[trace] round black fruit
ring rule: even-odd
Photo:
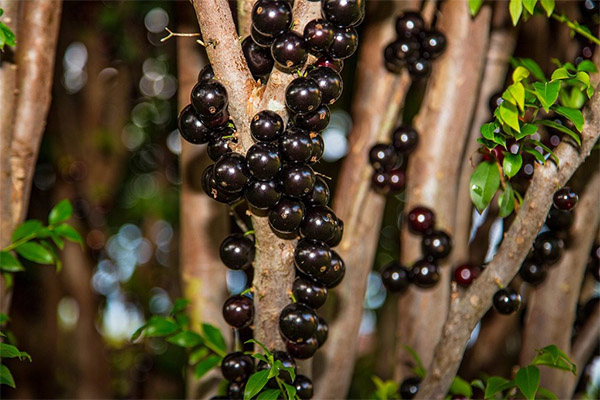
[[[431,70],[431,62],[426,59],[421,58],[407,64],[408,71],[413,79],[421,79],[426,77],[430,74]]]
[[[374,191],[380,194],[386,194],[390,191],[389,184],[389,173],[386,171],[379,171],[375,170],[371,178],[371,185]]]
[[[419,136],[416,130],[412,127],[403,125],[399,127],[393,132],[392,139],[392,144],[397,151],[403,154],[409,154],[415,149],[418,144],[419,140]]]
[[[278,149],[274,144],[264,143],[256,143],[246,152],[246,158],[249,171],[255,179],[268,181],[272,179],[279,173],[281,166],[281,161]]]
[[[391,193],[399,193],[404,190],[405,186],[405,171],[400,168],[396,168],[391,170],[387,173],[388,185],[389,189]]]
[[[284,123],[280,115],[273,111],[269,110],[263,110],[253,116],[250,127],[252,137],[258,141],[271,141],[278,140],[284,131]]]
[[[423,288],[430,288],[435,286],[440,280],[440,276],[439,267],[435,264],[426,260],[420,260],[415,262],[409,272],[410,281],[418,287]]]
[[[246,383],[240,382],[230,382],[228,386],[227,387],[227,399],[234,400],[241,400],[244,398],[245,384]]]
[[[428,208],[421,206],[417,206],[410,211],[407,216],[408,227],[412,232],[422,234],[426,233],[432,230],[435,226],[436,218],[434,212]]]
[[[382,281],[387,290],[393,293],[401,293],[407,290],[409,286],[410,281],[408,275],[408,270],[404,267],[397,261],[393,261],[384,266],[381,271],[381,275]]]
[[[272,70],[274,63],[270,50],[255,43],[249,35],[242,41],[242,50],[246,60],[249,69],[255,79],[262,79],[264,82],[264,78],[269,75]]]
[[[284,351],[274,351],[273,356],[275,361],[281,361],[284,367],[291,368],[296,372],[297,368],[296,364],[294,360],[289,354]],[[290,384],[293,382],[289,373],[285,370],[281,370],[279,376],[285,383]],[[257,366],[257,371],[265,370],[270,369],[269,365],[263,361],[260,361]],[[279,387],[278,386],[276,380],[273,378],[268,382],[267,386],[275,388]]]
[[[555,232],[547,231],[538,235],[534,243],[534,255],[539,262],[549,265],[554,264],[559,261],[563,251],[564,245],[564,241],[556,236]]]
[[[314,336],[303,342],[299,343],[286,340],[286,350],[293,358],[298,359],[307,359],[313,356],[316,352],[318,348],[318,342]]]
[[[318,323],[317,330],[315,334],[315,338],[317,339],[319,346],[319,347],[323,346],[327,339],[328,335],[328,329],[329,331],[328,325],[323,317],[319,317]]]
[[[320,54],[326,52],[333,41],[333,25],[327,21],[322,19],[315,19],[307,23],[304,30],[304,35],[303,35],[305,43],[309,50],[317,54]]]
[[[213,137],[214,131],[203,123],[191,105],[187,105],[181,112],[178,119],[178,125],[181,136],[187,141],[194,144],[201,144],[206,143]]]
[[[209,142],[207,148],[207,152],[212,161],[216,161],[224,154],[233,152],[229,145],[229,139],[224,139],[220,136],[214,136]]]
[[[331,256],[331,261],[330,265],[323,274],[320,274],[316,279],[323,284],[329,289],[336,287],[343,280],[345,273],[345,263],[336,251],[330,250]]]
[[[440,230],[436,230],[426,234],[425,235],[422,240],[422,250],[425,255],[432,257],[436,259],[440,259],[444,258],[449,255],[452,249],[452,241],[450,237],[446,232]]]
[[[337,101],[341,95],[343,90],[343,82],[341,77],[338,72],[330,68],[324,67],[318,67],[310,71],[307,76],[317,82],[322,95],[322,103],[331,105]]]
[[[209,64],[202,68],[202,69],[199,73],[198,77],[198,81],[200,81],[209,79],[213,79],[215,76],[211,65]]]
[[[291,197],[299,198],[306,195],[312,191],[316,180],[314,172],[311,167],[305,164],[295,164],[287,167],[281,171],[280,178],[282,183],[283,193]]]
[[[279,146],[281,156],[290,163],[304,163],[309,161],[312,156],[313,147],[312,144],[312,140],[309,133],[300,129],[294,128],[289,128],[284,133],[280,141]]]
[[[285,98],[287,107],[294,113],[299,114],[305,114],[315,111],[320,104],[321,104],[322,96],[317,82],[310,78],[304,77],[300,77],[293,80],[286,89]]]
[[[222,311],[223,317],[226,322],[233,327],[238,329],[246,327],[252,323],[254,315],[253,301],[249,297],[241,295],[235,295],[228,298],[225,302]]]
[[[300,234],[305,238],[323,242],[327,242],[333,238],[336,233],[337,225],[337,218],[332,210],[326,206],[317,205],[306,208],[304,218],[300,227]]]
[[[240,270],[247,269],[251,265],[254,258],[255,252],[254,242],[248,237],[241,234],[232,234],[225,238],[220,245],[220,258],[227,267],[234,270]]]
[[[369,155],[369,160],[372,166],[377,170],[388,171],[394,168],[398,161],[398,156],[393,146],[387,144],[379,143],[373,146],[370,150]]]
[[[506,289],[501,289],[496,292],[493,297],[493,305],[496,310],[500,313],[506,315],[511,314],[515,312],[519,309],[521,302],[521,297],[514,289],[510,288],[504,288]]]
[[[307,377],[303,375],[297,375],[293,385],[296,389],[296,395],[302,400],[308,400],[312,399],[313,395],[313,384],[311,380]]]
[[[253,7],[251,17],[253,27],[262,34],[268,36],[278,36],[288,31],[292,22],[292,12],[290,3],[286,1],[276,1],[258,0]]]
[[[421,52],[423,55],[423,57],[432,59],[436,58],[441,55],[444,51],[446,47],[446,37],[441,32],[433,30],[425,33],[421,41]]]
[[[271,36],[265,35],[261,33],[253,26],[251,26],[250,35],[253,41],[258,45],[262,47],[267,48],[270,52],[270,48],[275,38]]]
[[[396,25],[395,25],[397,34],[401,37],[409,38],[414,37],[414,38],[418,37],[420,33],[424,30],[425,24],[423,19],[419,12],[405,12],[396,19]]]
[[[349,27],[357,25],[362,19],[364,15],[366,0],[322,0],[321,3],[323,17],[336,26],[341,27]]]
[[[300,303],[291,303],[284,308],[281,313],[279,319],[279,328],[281,333],[284,338],[290,341],[299,343],[304,342],[311,338],[315,334],[318,323],[318,318],[312,309]]]
[[[204,170],[201,181],[203,189],[208,196],[219,202],[224,203],[231,203],[237,200],[242,196],[241,192],[232,193],[218,186],[214,177],[214,164],[210,165]]]
[[[318,162],[322,157],[324,153],[324,149],[325,145],[322,136],[313,132],[311,132],[312,153],[309,162],[311,164]]]
[[[338,246],[343,238],[344,225],[343,221],[339,218],[336,217],[336,229],[334,235],[331,239],[326,242],[330,247],[333,247]]]
[[[293,118],[295,126],[301,129],[314,132],[320,132],[324,130],[328,125],[330,120],[330,111],[327,105],[322,104],[314,111],[310,113],[304,114],[295,114]]]
[[[254,371],[254,367],[253,358],[241,352],[235,352],[226,355],[221,362],[221,369],[223,377],[230,382],[246,382],[249,377]]]
[[[350,27],[351,28],[334,28],[334,39],[329,49],[329,55],[335,59],[344,59],[348,58],[353,55],[356,50],[358,46],[358,34],[354,28]]]
[[[328,186],[325,180],[321,177],[317,175],[313,189],[309,194],[303,197],[303,202],[308,205],[322,205],[324,206],[328,204],[330,199],[330,191]]]
[[[547,275],[547,270],[544,265],[539,263],[534,260],[526,260],[521,267],[519,271],[519,274],[524,281],[529,283],[535,286],[538,285],[544,281]]]
[[[545,223],[551,230],[556,231],[568,231],[571,227],[574,221],[574,216],[573,211],[567,210],[560,210],[555,207],[551,207],[551,208]]]
[[[276,63],[277,67],[286,71],[293,71],[302,67],[306,61],[307,57],[306,47],[302,36],[294,32],[288,32],[276,38],[271,45],[271,54]]]
[[[579,197],[576,192],[575,192],[569,187],[564,187],[555,192],[553,198],[553,202],[556,207],[561,210],[572,210],[576,205],[578,201]]]
[[[241,154],[232,152],[232,153],[223,154],[215,164],[214,171],[214,177],[218,186],[230,192],[238,192],[242,190],[247,182],[249,173],[247,166],[246,158]]]
[[[281,198],[282,195],[278,188],[276,181],[265,181],[251,180],[248,184],[244,193],[246,199],[251,207],[261,210],[267,210],[276,205]]]
[[[314,241],[307,239],[302,239],[297,242],[294,254],[295,265],[301,272],[313,278],[319,277],[325,273],[332,265],[332,253],[328,245],[321,242]]]
[[[314,309],[317,309],[324,305],[328,296],[327,288],[321,284],[309,279],[302,277],[297,277],[293,284],[292,291],[297,301],[301,303],[305,304]]]
[[[315,67],[324,67],[332,69],[337,72],[340,73],[343,68],[344,63],[343,60],[335,59],[329,55],[325,54],[317,59],[312,65]]]
[[[384,57],[387,67],[393,72],[397,73],[409,62],[415,61],[419,56],[419,51],[420,45],[416,38],[401,38],[388,44],[384,50]]]
[[[286,197],[282,197],[280,201],[276,205],[272,207],[269,213],[269,223],[271,227],[275,232],[284,233],[291,233],[297,230],[301,223],[304,213],[304,206],[302,202]]]
[[[197,83],[192,90],[191,95],[191,103],[198,114],[203,119],[215,117],[224,111],[228,104],[228,98],[226,89],[221,83],[214,79],[207,79]]]
[[[413,399],[418,392],[421,379],[417,377],[409,377],[402,382],[400,386],[400,394],[402,399]]]

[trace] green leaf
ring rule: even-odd
[[[15,384],[14,380],[10,371],[6,365],[2,364],[0,364],[0,385],[2,384],[7,385],[13,388],[15,388]]]
[[[245,341],[246,344],[251,343],[256,344],[262,348],[266,356],[271,357],[272,355],[271,351],[269,349],[268,350],[264,344],[256,340],[252,339]]]
[[[14,272],[23,271],[24,269],[20,262],[10,253],[6,251],[0,251],[0,269],[4,271],[10,272]]]
[[[543,155],[538,151],[535,149],[530,148],[526,148],[524,151],[534,156],[539,163],[543,164],[545,163],[545,159]]]
[[[0,39],[0,50],[3,50],[5,45],[12,46],[13,48],[16,44],[16,39],[15,35],[9,27],[2,22],[0,22],[0,35],[2,36]]]
[[[286,371],[289,375],[291,380],[294,381],[296,376],[296,373],[293,367],[285,366],[283,364],[280,360],[276,360],[275,363],[276,366],[280,372],[279,371],[279,376],[282,377],[281,370]]]
[[[207,345],[211,344],[219,351],[223,353],[227,352],[227,346],[224,338],[222,334],[219,329],[212,325],[207,323],[202,323],[202,331],[205,337]]]
[[[64,242],[60,237],[59,235],[52,231],[50,231],[49,234],[50,237],[54,243],[58,248],[62,250],[64,247]]]
[[[15,251],[24,258],[31,261],[41,264],[53,264],[54,260],[52,254],[45,248],[39,244],[32,242],[25,242],[15,248]]]
[[[555,103],[558,98],[559,93],[560,89],[560,82],[534,82],[533,85],[534,91],[541,104],[545,111],[548,112],[551,105]]]
[[[505,174],[510,178],[516,175],[519,171],[522,165],[522,158],[521,154],[513,154],[507,152],[504,157],[503,164],[503,169]]]
[[[415,362],[416,364],[414,371],[417,376],[422,379],[425,377],[426,370],[422,361],[417,353],[414,349],[407,345],[402,346],[411,356]]]
[[[472,16],[476,16],[478,13],[483,3],[483,0],[469,0],[468,3],[470,12]]]
[[[162,337],[170,335],[178,331],[180,327],[171,319],[166,317],[156,316],[151,317],[144,330],[144,335],[147,337]]]
[[[215,355],[211,355],[196,365],[194,369],[194,378],[199,379],[211,370],[217,366],[221,363],[222,357]]]
[[[558,114],[563,116],[570,120],[575,126],[578,131],[581,132],[583,127],[584,122],[584,118],[582,113],[580,110],[561,106],[559,105],[554,105],[550,108]]]
[[[244,400],[249,400],[256,395],[261,391],[268,381],[268,377],[269,371],[267,370],[263,370],[255,373],[251,375],[246,384],[244,394]]]
[[[555,129],[566,134],[572,138],[580,147],[581,145],[581,140],[578,134],[574,132],[570,129],[563,125],[562,125],[550,120],[539,120],[535,123],[547,126]]]
[[[550,17],[552,14],[554,10],[555,4],[555,0],[540,0],[542,6],[546,12],[547,17]]]
[[[580,71],[576,73],[575,78],[578,81],[582,83],[583,83],[586,88],[590,87],[590,79],[589,75],[586,72]]]
[[[517,106],[523,111],[524,110],[525,96],[525,90],[523,85],[519,82],[515,83],[514,83],[507,88],[507,91],[510,95],[515,101]]]
[[[0,358],[19,358],[21,361],[24,357],[30,361],[31,361],[31,358],[29,354],[25,352],[21,352],[19,349],[12,345],[10,345],[6,343],[0,343]]]
[[[196,333],[191,331],[182,331],[166,339],[168,342],[184,348],[192,348],[203,343],[202,337]]]
[[[557,396],[551,391],[550,390],[545,388],[539,387],[537,392],[538,398],[541,398],[551,400],[559,400]]]
[[[188,315],[181,313],[179,313],[174,315],[174,317],[179,326],[183,329],[187,329],[188,328],[190,323],[190,319]]]
[[[527,136],[531,136],[537,132],[538,128],[535,124],[524,124],[521,128],[521,132],[515,134],[515,139],[519,140]]]
[[[532,365],[544,365],[555,368],[567,371],[571,371],[574,375],[578,371],[576,366],[566,353],[560,350],[557,346],[553,345],[549,345],[537,351],[538,353],[530,363]]]
[[[529,58],[517,58],[515,59],[511,59],[511,63],[516,66],[522,66],[529,70],[536,79],[541,81],[545,81],[546,79],[542,69],[535,61]]]
[[[296,390],[295,386],[290,385],[286,383],[283,383],[283,385],[285,389],[287,394],[287,398],[290,400],[294,400],[296,397]]]
[[[470,195],[473,202],[477,209],[481,212],[487,207],[497,190],[500,184],[500,180],[498,168],[495,163],[488,161],[479,164],[474,171],[470,181]]]
[[[497,123],[493,122],[489,123],[487,123],[482,125],[480,129],[480,132],[483,137],[489,140],[493,140],[494,138],[494,134],[498,127]]]
[[[246,352],[247,355],[248,353],[252,357],[256,359],[260,360],[266,363],[270,363],[269,362],[267,358],[264,354],[258,353]]]
[[[171,310],[171,314],[175,314],[184,310],[185,310],[190,303],[190,300],[182,298],[176,300]]]
[[[516,106],[509,102],[505,101],[501,103],[498,109],[499,114],[504,122],[506,124],[513,129],[518,132],[520,131],[519,118],[518,112]]]
[[[530,365],[524,368],[520,368],[516,375],[515,380],[516,385],[527,400],[534,400],[540,381],[540,371],[536,366]]]
[[[523,8],[522,1],[520,0],[510,0],[509,7],[509,9],[513,25],[515,26],[517,25],[522,13]]]
[[[533,15],[536,3],[537,3],[537,0],[523,0],[523,5],[525,8],[529,13],[529,14]]]
[[[83,240],[79,233],[75,229],[69,225],[65,223],[59,225],[54,228],[54,232],[58,234],[62,237],[72,242],[79,243],[83,247]]]
[[[471,386],[482,390],[483,391],[485,390],[485,386],[482,380],[480,379],[476,379],[470,382]]]
[[[494,376],[487,379],[487,384],[485,390],[484,398],[487,399],[493,397],[497,393],[502,392],[515,386],[514,382],[501,377]]]
[[[498,199],[499,213],[500,218],[504,218],[512,213],[514,209],[514,195],[512,187],[508,182],[505,188],[502,192]]]
[[[596,66],[593,61],[587,60],[582,60],[577,66],[577,71],[582,71],[590,73],[594,73],[599,71],[598,70]]]
[[[572,78],[571,73],[570,75],[566,68],[562,67],[557,69],[552,73],[551,79],[552,81],[559,80],[569,79]]]
[[[33,220],[28,220],[23,223],[16,228],[13,232],[11,239],[12,243],[14,243],[21,239],[28,237],[33,237],[39,231],[43,228],[42,224],[39,220],[35,220],[31,219]]]
[[[279,389],[269,389],[262,392],[258,395],[257,400],[277,400],[281,392]]]
[[[195,350],[190,353],[188,360],[189,365],[193,365],[197,363],[209,354],[209,349],[203,346]]]
[[[73,212],[73,207],[68,199],[64,199],[54,206],[50,212],[48,217],[50,225],[55,225],[68,219],[72,216]]]
[[[514,83],[519,82],[526,78],[530,75],[530,71],[524,67],[522,66],[517,66],[513,72],[512,77]]]
[[[279,369],[276,361],[276,363],[271,366],[269,370],[269,373],[268,378],[270,379],[275,377],[278,376],[279,372]],[[276,360],[280,363],[282,363],[278,360]],[[281,365],[283,364],[279,364]]]
[[[470,383],[458,376],[456,376],[453,381],[449,389],[449,393],[456,395],[461,395],[471,399],[472,396],[472,389]]]

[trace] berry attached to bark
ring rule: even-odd
[[[290,3],[286,1],[275,1],[259,0],[254,5],[251,17],[253,27],[262,34],[268,36],[278,36],[288,31],[292,22],[292,12]]]
[[[388,171],[394,168],[398,161],[398,156],[393,146],[387,144],[379,143],[374,145],[371,149],[369,153],[369,160],[371,164],[376,170],[383,171]]]
[[[238,329],[246,327],[252,323],[254,315],[253,300],[246,296],[240,295],[235,295],[228,298],[225,302],[222,311],[223,317],[226,322],[233,327]]]
[[[320,317],[319,316],[317,330],[315,334],[315,338],[317,339],[319,347],[323,346],[327,339],[329,330],[328,325],[324,318]]]
[[[226,89],[221,83],[214,79],[207,79],[197,83],[192,90],[191,95],[191,104],[202,119],[214,118],[216,116],[225,111],[228,104],[228,97]]]
[[[420,206],[417,206],[411,210],[408,214],[407,219],[409,229],[414,233],[423,234],[433,230],[435,225],[436,219],[434,212],[428,208]]]
[[[526,260],[521,267],[519,271],[519,274],[524,281],[529,283],[535,286],[538,285],[544,281],[547,275],[547,270],[544,265],[539,263],[534,260]]]
[[[307,76],[312,79],[317,83],[322,94],[322,103],[331,105],[337,101],[341,95],[343,90],[343,82],[341,76],[334,69],[325,67],[320,67],[311,70]]]
[[[310,240],[308,239],[301,239],[296,246],[294,254],[294,259],[296,267],[303,273],[313,278],[321,277],[332,265],[332,253],[328,245],[324,243]]]
[[[444,51],[446,47],[446,39],[445,35],[438,31],[432,31],[426,32],[421,40],[421,52],[424,58],[434,59],[441,55]]]
[[[318,348],[318,342],[314,336],[305,341],[298,343],[290,341],[286,341],[286,350],[293,358],[298,359],[307,359],[312,357],[316,352]]]
[[[317,205],[306,208],[304,218],[300,227],[300,234],[305,238],[323,242],[327,242],[333,238],[336,233],[337,225],[337,218],[332,210],[326,206]]]
[[[178,125],[181,136],[187,141],[193,144],[200,144],[207,143],[214,136],[214,131],[202,122],[197,114],[191,105],[187,105],[181,112],[178,119]]]
[[[336,251],[330,250],[331,256],[331,261],[330,266],[323,274],[319,275],[316,279],[323,284],[329,289],[336,287],[343,280],[345,273],[345,263]]]
[[[313,147],[311,138],[309,133],[300,129],[294,128],[290,129],[287,129],[281,139],[279,145],[281,156],[287,161],[291,163],[305,163],[309,161],[312,156]]]
[[[496,292],[493,297],[493,305],[496,310],[500,313],[506,315],[511,314],[515,312],[519,309],[521,302],[521,297],[514,289],[510,288],[504,288],[506,289],[501,289]]]
[[[338,27],[349,27],[354,26],[360,23],[364,15],[365,11],[366,0],[321,0],[322,16],[334,25]]]
[[[286,105],[294,114],[305,114],[315,111],[322,101],[322,95],[318,83],[313,79],[305,77],[300,77],[293,80],[286,89],[285,97]]]
[[[251,265],[254,258],[255,252],[254,242],[248,237],[241,234],[232,234],[224,239],[220,246],[220,258],[227,267],[234,270],[240,270],[247,269]]]
[[[293,385],[296,389],[296,395],[302,400],[307,400],[312,399],[313,395],[313,384],[311,380],[307,377],[303,375],[297,375]]]
[[[579,197],[570,187],[564,187],[555,192],[553,198],[553,202],[556,207],[561,210],[572,210],[576,205],[578,201]]]
[[[356,50],[358,46],[358,34],[354,28],[350,27],[351,28],[334,28],[334,39],[329,49],[329,55],[335,59],[344,59],[348,58],[353,55]]]
[[[215,163],[214,172],[214,177],[218,186],[230,192],[240,192],[246,184],[248,180],[249,171],[248,171],[246,158],[242,154],[231,152],[233,153],[227,153],[220,157],[218,161]]]
[[[383,267],[381,271],[381,275],[382,281],[387,290],[393,293],[402,293],[408,289],[410,281],[408,275],[408,270],[404,267],[397,261],[392,261]]]
[[[249,204],[251,206],[259,210],[267,210],[276,205],[281,198],[282,195],[275,181],[265,181],[251,180],[247,186],[244,192],[245,197]]]
[[[284,124],[280,115],[273,111],[269,110],[263,110],[253,116],[250,127],[252,137],[258,141],[274,141],[279,139],[284,130]]]
[[[274,61],[268,48],[263,47],[255,43],[249,35],[242,41],[242,50],[249,69],[255,79],[260,79],[264,82],[265,78],[270,74],[274,65]]]
[[[401,37],[409,38],[413,37],[414,38],[418,37],[420,33],[424,30],[425,24],[423,19],[420,13],[416,12],[412,12],[408,11],[410,12],[405,12],[397,18],[395,26],[397,34]]]
[[[276,38],[271,45],[271,54],[276,63],[277,67],[285,71],[294,71],[302,67],[306,61],[307,55],[306,47],[302,36],[294,32],[288,32]]]
[[[415,284],[416,286],[424,289],[434,287],[438,283],[440,279],[440,275],[439,268],[436,264],[423,259],[415,262],[409,272],[409,277],[411,282]]]
[[[255,179],[268,181],[273,179],[279,172],[281,167],[281,161],[278,149],[276,145],[267,143],[257,143],[247,150],[246,158],[249,171]]]
[[[235,352],[226,355],[221,362],[221,369],[223,377],[230,382],[246,382],[251,374],[254,372],[254,367],[253,358],[241,352]]]
[[[538,235],[535,240],[533,247],[534,247],[534,255],[539,262],[549,265],[554,264],[559,261],[563,251],[564,245],[564,241],[556,236],[555,232],[547,231]]]
[[[452,249],[452,241],[449,235],[443,231],[437,230],[432,232],[425,234],[422,240],[422,249],[423,253],[427,256],[433,257],[435,259],[440,259],[444,258],[449,255]]]
[[[457,283],[459,285],[466,288],[471,285],[474,280],[478,277],[479,273],[479,268],[473,266],[469,264],[464,264],[457,267],[454,271],[454,279]]]
[[[311,167],[305,164],[296,164],[287,167],[282,170],[280,175],[283,189],[283,193],[291,197],[299,198],[306,195],[312,191],[316,180],[314,172]]]
[[[314,309],[317,309],[324,305],[328,296],[328,292],[326,287],[310,279],[302,277],[297,277],[293,284],[292,291],[297,301],[306,305]]]
[[[396,150],[400,153],[405,155],[411,153],[415,149],[418,144],[419,140],[419,136],[416,130],[412,126],[402,126],[398,127],[393,133],[392,138],[392,144]]]
[[[292,342],[301,343],[306,341],[312,337],[316,331],[318,322],[318,318],[313,310],[307,306],[299,303],[290,303],[282,311],[279,318],[279,328],[281,333],[284,338]]]
[[[325,180],[321,177],[317,175],[313,189],[309,194],[303,197],[303,202],[307,205],[321,205],[325,206],[329,203],[330,197],[330,191],[328,186]]]
[[[305,43],[309,50],[317,54],[326,53],[333,40],[333,25],[328,21],[321,19],[315,19],[307,23],[304,30],[304,35],[303,35]]]
[[[400,386],[400,394],[402,399],[413,399],[417,393],[420,385],[421,379],[417,377],[409,377],[402,382]]]
[[[288,197],[282,197],[280,201],[270,210],[268,218],[269,218],[269,224],[274,231],[283,234],[295,232],[300,226],[304,213],[304,206],[302,202]]]

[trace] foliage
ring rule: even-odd
[[[212,325],[205,323],[201,325],[201,332],[194,332],[190,326],[190,320],[186,313],[186,309],[189,303],[188,299],[178,299],[167,316],[154,315],[142,326],[136,330],[132,336],[132,340],[136,341],[142,336],[150,338],[162,337],[169,343],[187,349],[189,358],[189,365],[194,367],[194,378],[199,379],[215,367],[219,366],[223,358],[227,353],[227,346],[224,338],[219,329]]]
[[[14,344],[4,342],[0,342],[0,360],[8,358],[18,358],[19,360],[28,359],[31,363],[31,357],[28,353],[21,351]],[[0,364],[0,385],[6,385],[15,388],[15,382],[9,369],[5,364]],[[9,317],[5,313],[0,313],[0,326],[4,329],[4,325],[9,321]],[[5,340],[13,335],[8,335],[3,331],[0,331],[0,339]]]
[[[482,137],[477,140],[483,147],[483,153],[501,150],[503,161],[499,163],[498,158],[485,160],[476,167],[470,180],[470,193],[472,201],[480,212],[488,206],[500,188],[501,193],[498,199],[501,217],[509,216],[521,201],[521,195],[513,189],[510,179],[516,176],[523,164],[523,157],[525,153],[533,155],[537,162],[543,163],[550,157],[557,165],[559,161],[550,148],[532,137],[543,126],[562,132],[577,144],[581,145],[580,133],[583,129],[584,119],[581,109],[587,99],[592,96],[594,89],[591,85],[589,73],[597,71],[596,66],[590,61],[583,61],[575,67],[571,62],[562,65],[555,60],[557,67],[548,80],[537,63],[530,59],[524,58],[511,60],[514,70],[512,74],[512,83],[502,94],[502,101],[494,111],[494,121],[482,125],[480,131]],[[561,124],[546,118],[550,115],[557,115],[567,120],[569,124]]]
[[[15,35],[12,31],[7,25],[0,21],[0,51],[4,51],[5,44],[6,45],[14,47],[16,44],[16,39]],[[4,10],[0,7],[0,16],[3,16]]]
[[[473,397],[473,388],[479,389],[484,392],[484,399],[507,398],[503,394],[514,396],[519,391],[524,398],[528,400],[535,399],[537,394],[538,398],[557,399],[555,395],[549,390],[539,386],[540,380],[540,371],[537,366],[541,365],[572,372],[575,376],[577,372],[576,366],[568,356],[555,345],[549,345],[539,350],[529,365],[519,368],[514,379],[510,380],[497,376],[488,377],[484,380],[476,379],[470,383],[458,376],[455,377],[449,389],[448,397],[459,395],[469,398]],[[376,388],[372,398],[380,400],[398,399],[399,384],[391,380],[384,381],[375,376],[372,378]],[[413,371],[418,378],[424,379],[426,371],[418,354],[410,347],[404,346],[414,360],[415,364]]]
[[[262,348],[264,354],[256,352],[255,353],[249,352],[245,353],[250,355],[254,358],[267,364],[270,368],[253,373],[248,380],[245,386],[244,400],[248,400],[253,398],[258,395],[257,399],[265,400],[270,399],[276,399],[283,395],[283,399],[292,400],[297,399],[296,390],[295,386],[286,383],[281,377],[281,372],[287,372],[293,382],[295,379],[295,372],[293,368],[284,366],[280,360],[275,360],[272,352],[267,349],[266,346],[258,341],[251,339],[245,343],[252,343],[256,344]],[[270,379],[275,379],[278,389],[269,389],[263,390]]]

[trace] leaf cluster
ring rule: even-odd
[[[7,45],[13,47],[16,45],[16,37],[14,33],[7,25],[0,21],[0,51],[4,51],[4,47]],[[2,16],[4,12],[2,8],[0,8],[0,16]]]

